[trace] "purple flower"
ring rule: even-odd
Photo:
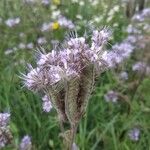
[[[130,130],[128,134],[129,138],[133,141],[138,141],[140,136],[140,129],[136,128],[134,128]]]
[[[11,18],[5,21],[5,24],[9,27],[13,27],[18,24],[20,23],[20,18],[18,17],[16,18]]]
[[[12,136],[11,132],[9,128],[9,123],[8,125],[10,118],[10,114],[8,113],[0,113],[0,149],[4,147],[8,144],[10,144],[11,140],[12,140]]]
[[[23,137],[20,144],[19,150],[31,150],[32,145],[31,141],[31,137],[27,135]]]
[[[43,110],[46,112],[50,112],[51,108],[52,110],[52,105],[50,100],[46,94],[42,99],[43,102],[42,107],[43,105]]]
[[[120,63],[125,59],[129,57],[132,52],[133,52],[134,48],[130,43],[126,42],[123,42],[119,44],[114,44],[116,45],[112,46],[112,50],[110,52],[106,53],[104,57],[103,57],[106,62],[107,62],[109,67],[111,68],[116,66],[116,65]]]
[[[0,113],[0,127],[2,127],[7,126],[10,119],[10,114],[8,113]]]
[[[132,66],[132,70],[135,71],[139,72],[140,73],[146,73],[144,74],[149,75],[150,73],[150,67],[144,62],[143,62],[140,61],[136,63]]]

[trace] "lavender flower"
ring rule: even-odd
[[[106,101],[106,102],[110,102],[110,101],[114,103],[116,103],[118,99],[118,94],[115,92],[111,90],[112,91],[108,91],[104,96],[104,97]]]
[[[32,146],[31,140],[30,136],[27,135],[23,137],[21,141],[19,149],[22,150],[31,150]]]
[[[43,103],[43,110],[46,112],[50,112],[51,108],[52,110],[52,105],[50,100],[46,94],[42,99]]]
[[[128,134],[129,138],[134,141],[138,141],[140,136],[140,130],[138,128],[134,128],[130,130]]]

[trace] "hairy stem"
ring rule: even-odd
[[[71,127],[71,137],[69,145],[69,150],[72,150],[72,148],[74,141],[77,129],[77,124],[73,125]]]

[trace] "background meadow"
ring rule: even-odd
[[[17,150],[22,138],[26,135],[30,136],[33,150],[61,150],[62,141],[58,134],[60,131],[57,116],[54,109],[47,113],[42,108],[42,99],[40,94],[33,93],[24,87],[22,81],[19,77],[21,72],[27,73],[27,63],[35,65],[35,52],[38,48],[42,47],[48,52],[52,50],[58,43],[63,41],[67,33],[72,30],[77,30],[78,34],[82,36],[94,29],[106,27],[110,28],[112,32],[112,37],[108,44],[108,49],[113,49],[113,45],[126,51],[131,48],[133,51],[126,55],[124,60],[115,65],[110,69],[102,74],[97,80],[96,87],[90,99],[87,111],[82,120],[77,131],[76,144],[81,150],[150,150],[150,73],[150,18],[150,2],[146,0],[145,7],[146,11],[138,12],[138,9],[132,17],[127,17],[126,12],[127,7],[126,2],[119,0],[42,0],[0,0],[0,89],[0,113],[8,112],[11,114],[9,123],[11,132],[13,136],[12,142],[5,147],[0,149],[9,150]]]

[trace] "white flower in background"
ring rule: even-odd
[[[43,44],[47,43],[46,38],[44,37],[39,37],[37,40],[38,45],[39,44]]]
[[[20,34],[19,32],[19,37],[24,38],[25,37],[25,33],[21,32]]]
[[[119,78],[122,80],[128,80],[128,73],[124,71],[125,72],[122,72],[119,74]]]
[[[61,14],[60,10],[53,10],[52,13],[51,18],[53,19],[57,19]]]
[[[13,27],[20,23],[20,18],[18,17],[16,18],[11,18],[5,21],[5,24],[9,27]]]
[[[20,43],[18,46],[19,49],[25,49],[26,47],[27,46],[23,43]]]
[[[107,92],[104,96],[106,102],[111,102],[116,103],[118,99],[118,94],[115,92],[111,90]]]
[[[13,53],[13,49],[9,49],[5,50],[4,54],[5,52],[5,55],[9,55],[9,54]]]
[[[28,43],[26,46],[27,49],[33,49],[34,46],[33,43]]]
[[[47,31],[51,29],[51,25],[53,24],[50,23],[43,23],[41,29],[42,33],[43,32]]]

